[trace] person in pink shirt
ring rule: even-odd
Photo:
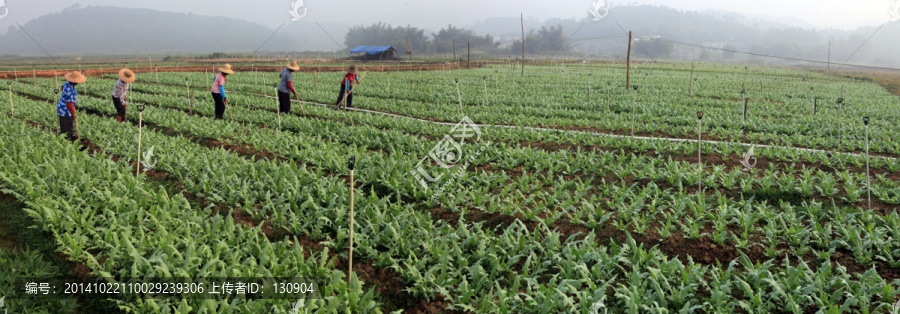
[[[225,87],[226,79],[227,75],[233,74],[234,72],[230,64],[226,64],[217,70],[221,71],[215,77],[211,91],[215,104],[215,119],[221,120],[225,111],[225,106],[227,101],[227,97]]]

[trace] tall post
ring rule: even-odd
[[[866,164],[867,186],[868,208],[871,211],[871,195],[870,174],[869,151],[869,117],[864,117],[864,121],[866,134],[865,146],[866,152]]]
[[[457,63],[457,57],[455,44],[455,40],[456,39],[452,40],[453,59],[454,64],[456,61]]]
[[[470,41],[471,40],[467,40],[467,69],[470,69],[471,56]]]
[[[143,104],[139,104],[137,108],[139,112],[139,128],[138,149],[136,169],[136,176],[140,174],[141,161],[141,157],[142,151],[141,152],[142,132],[142,113],[144,110],[144,106]]]
[[[627,89],[630,85],[630,69],[631,67],[630,58],[632,43],[632,33],[633,32],[629,31],[629,35],[628,46],[626,64],[627,62],[626,68],[627,66],[626,75],[626,83],[625,88]]]
[[[838,151],[842,151],[842,105],[844,100],[843,98],[839,98],[838,100],[839,108],[838,116],[839,120],[838,124],[839,126],[839,146]]]
[[[10,110],[11,108],[10,115],[13,116],[14,114],[13,100],[12,96],[11,85],[12,83],[9,81],[7,81],[8,86],[9,90],[9,96]]]
[[[693,97],[692,88],[693,84],[694,68],[694,64],[692,61],[691,67],[691,71],[689,85],[690,83],[689,92],[689,96]]]
[[[699,178],[698,182],[698,186],[699,190],[698,197],[703,198],[702,180],[703,176],[702,156],[702,118],[703,114],[702,111],[698,111],[697,115],[698,117],[698,178]],[[698,201],[698,206],[700,203]]]
[[[349,228],[350,232],[349,243],[349,263],[348,278],[348,282],[352,281],[353,255],[353,248],[354,224],[354,184],[355,161],[355,156],[352,156],[348,161],[348,167],[350,171],[350,221]]]
[[[523,78],[524,76],[524,72],[525,52],[525,42],[524,21],[524,14],[520,13],[521,22],[522,36],[522,53],[521,66],[522,70],[521,74]]]

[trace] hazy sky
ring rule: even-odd
[[[295,23],[328,22],[342,22],[348,24],[366,24],[383,21],[396,25],[411,25],[428,29],[436,29],[452,24],[464,26],[492,17],[503,17],[518,16],[521,11],[528,17],[544,20],[550,18],[580,18],[586,15],[595,0],[458,0],[452,1],[414,0],[302,0],[309,12],[305,19]],[[758,16],[791,17],[804,21],[817,27],[851,28],[866,25],[878,25],[889,20],[891,7],[896,0],[675,0],[634,0],[620,2],[612,1],[612,5],[644,4],[663,5],[686,10],[724,10]],[[273,28],[291,20],[288,11],[295,0],[148,0],[142,1],[96,0],[67,1],[63,0],[4,0],[9,14],[0,21],[0,32],[5,33],[9,26],[25,22],[45,14],[56,12],[77,3],[83,5],[105,5],[152,9],[177,12],[192,12],[196,14],[225,16],[250,20]],[[0,16],[6,9],[0,8]]]

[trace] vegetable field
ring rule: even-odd
[[[237,72],[227,80],[229,107],[223,120],[214,120],[210,73],[139,74],[129,93],[128,123],[117,123],[111,98],[116,76],[92,77],[77,87],[80,141],[74,144],[57,134],[55,80],[29,77],[8,81],[11,104],[0,105],[0,190],[21,203],[37,229],[50,233],[61,255],[89,269],[89,278],[314,277],[321,298],[304,300],[197,299],[112,299],[118,310],[129,312],[322,313],[447,312],[506,313],[716,313],[893,312],[900,298],[900,99],[872,82],[795,69],[708,64],[660,63],[633,65],[627,86],[625,65],[576,63],[526,66],[524,76],[507,64],[441,71],[368,72],[355,92],[354,111],[333,108],[343,72],[294,73],[300,100],[289,114],[278,114],[274,96],[278,73]],[[350,238],[350,175],[346,160],[355,156],[352,276],[348,276]],[[141,155],[153,147],[154,168],[138,163],[138,105],[147,106],[141,116]],[[467,141],[459,141],[460,126],[470,127]]]

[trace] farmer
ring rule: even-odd
[[[234,73],[231,64],[225,64],[224,66],[218,69],[220,73],[216,75],[213,85],[211,89],[212,95],[215,102],[215,119],[221,120],[225,111],[225,106],[227,101],[227,97],[225,89],[226,76]]]
[[[126,95],[129,89],[131,83],[135,81],[136,77],[132,71],[126,68],[127,69],[121,69],[118,73],[119,78],[112,94],[113,103],[117,113],[116,118],[117,122],[122,122],[126,120],[126,110],[127,108]]]
[[[355,65],[351,65],[342,80],[340,93],[336,105],[339,107],[346,97],[346,107],[352,108],[352,89],[354,82],[359,83],[359,78],[357,74],[357,68]]]
[[[292,82],[292,73],[300,69],[296,61],[292,61],[284,68],[280,74],[280,82],[277,88],[278,90],[278,98],[280,106],[279,111],[281,113],[289,113],[291,106],[291,92],[296,98],[297,93]]]
[[[60,134],[67,134],[67,139],[71,141],[76,141],[76,136],[73,127],[76,118],[75,105],[77,102],[77,93],[75,87],[79,84],[86,82],[86,77],[82,74],[78,72],[71,72],[64,76],[67,82],[61,86],[61,94],[60,99],[57,105],[57,113],[59,117],[60,127]]]

